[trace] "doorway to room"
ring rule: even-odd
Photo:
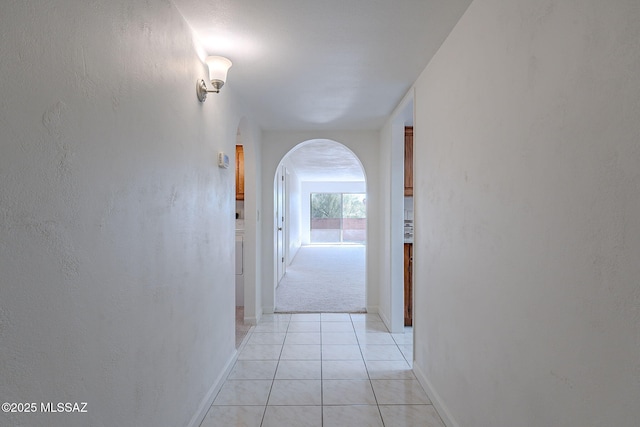
[[[347,148],[338,142],[327,140],[312,140],[301,143],[284,156],[278,168],[274,182],[274,210],[275,294],[275,312],[366,312],[366,240],[367,230],[366,181],[363,168],[358,158]]]
[[[237,127],[234,151],[235,156],[230,155],[232,168],[227,169],[232,174],[223,173],[230,181],[235,178],[235,294],[234,300],[236,335],[236,346],[240,345],[251,327],[256,324],[259,314],[258,295],[257,266],[258,218],[257,200],[255,143],[247,118],[241,118]]]

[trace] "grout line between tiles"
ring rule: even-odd
[[[275,380],[278,370],[283,350],[284,350],[284,343],[286,340],[290,323],[290,319],[285,330],[285,337],[282,344],[276,365],[276,369],[275,369],[273,377],[271,381],[271,386],[268,393],[266,402],[265,403],[265,407],[260,425],[262,426],[264,424],[264,420],[266,416],[266,412],[269,406],[269,402],[270,398],[273,388]]]
[[[384,420],[382,417],[381,410],[371,379],[368,366],[366,362],[358,334],[356,332],[356,337],[362,358],[367,374],[368,379],[376,404],[382,425],[384,427]],[[353,317],[351,320],[355,332],[355,326],[353,323]],[[366,318],[365,321],[365,329],[364,333],[366,334]]]

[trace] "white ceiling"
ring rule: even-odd
[[[172,0],[189,23],[206,54],[226,56],[233,61],[224,90],[232,90],[242,98],[261,127],[266,130],[354,130],[379,129],[435,53],[472,0]]]
[[[342,144],[330,140],[318,139],[301,144],[287,155],[288,163],[294,170],[298,177],[302,181],[336,181],[347,181],[351,182],[356,181],[366,181],[361,164],[354,154]]]

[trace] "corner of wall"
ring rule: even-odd
[[[440,396],[435,390],[431,383],[421,369],[413,362],[413,371],[420,384],[421,384],[435,408],[440,416],[446,427],[460,427],[453,417]]]

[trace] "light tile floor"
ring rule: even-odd
[[[221,427],[240,426],[255,427],[286,426],[305,427],[361,426],[406,427],[445,427],[411,369],[412,352],[412,329],[407,327],[403,334],[389,334],[378,314],[323,313],[319,314],[279,314],[265,315],[240,347],[239,357],[200,427]]]

